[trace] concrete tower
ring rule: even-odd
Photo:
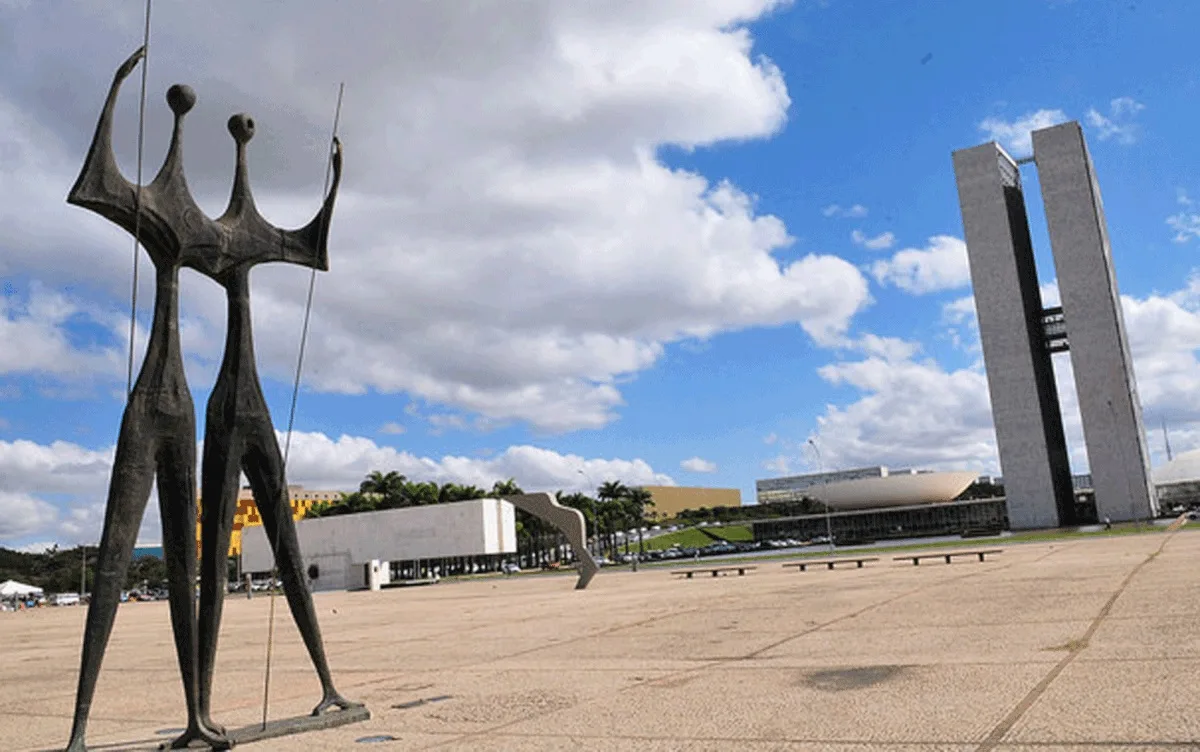
[[[1011,527],[1019,529],[1076,523],[1068,456],[1050,354],[1070,350],[1099,517],[1119,521],[1144,518],[1157,512],[1138,400],[1098,186],[1079,124],[1072,122],[1033,132],[1034,149],[1062,305],[1048,310],[1041,301],[1018,164],[994,142],[955,152],[953,158]]]

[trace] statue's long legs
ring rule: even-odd
[[[195,542],[195,520],[196,516],[195,483],[195,428],[189,415],[177,435],[185,438],[164,440],[158,459],[158,478],[159,500],[163,531],[163,549],[168,578],[169,605],[181,675],[183,679],[188,720],[185,733],[171,743],[173,748],[185,748],[190,741],[199,740],[219,749],[228,745],[223,737],[223,729],[213,729],[206,724],[207,716],[201,714],[197,693],[197,631],[195,601],[196,557]]]
[[[260,425],[247,440],[247,450],[243,462],[243,468],[253,491],[273,553],[291,612],[319,677],[323,694],[322,701],[312,710],[315,716],[335,706],[345,709],[359,706],[342,697],[334,688],[311,596],[306,582],[301,552],[285,481],[284,469],[277,441],[268,419],[265,425]]]
[[[201,722],[214,730],[224,730],[211,720],[212,684],[227,577],[227,559],[237,500],[243,441],[210,418],[206,426],[202,471],[202,486],[201,537],[202,543],[199,642],[199,701]]]
[[[83,752],[86,726],[103,657],[110,635],[144,511],[150,495],[155,473],[154,451],[156,443],[145,426],[134,418],[143,408],[131,401],[126,410],[119,436],[108,496],[103,530],[99,548],[96,574],[87,614],[71,738],[67,748],[68,752]]]

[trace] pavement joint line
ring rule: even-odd
[[[878,748],[884,743],[890,749],[914,748],[924,750],[935,745],[968,746],[974,742],[959,739],[893,740],[881,742],[877,739],[847,738],[808,738],[785,736],[683,736],[679,735],[661,736],[642,734],[615,733],[600,735],[558,733],[554,732],[501,732],[495,735],[502,738],[543,740],[566,739],[577,745],[584,741],[706,743],[726,743],[732,745],[743,743],[763,743],[856,746]],[[1196,743],[1174,740],[1131,741],[1127,740],[1067,741],[1034,741],[1005,743],[1005,747],[1054,748],[1070,747],[1083,749],[1094,748],[1105,749],[1131,747],[1138,748],[1171,748],[1196,749]],[[472,732],[452,739],[438,741],[425,749],[465,740],[476,733]],[[448,736],[458,732],[420,732],[441,736]],[[406,733],[384,729],[381,733]]]
[[[451,668],[455,670],[461,670],[480,669],[492,664],[521,657],[530,653],[552,647],[570,644],[582,640],[606,635],[624,629],[651,623],[655,621],[683,614],[689,614],[704,610],[702,606],[680,612],[665,613],[631,623],[614,626],[593,634],[582,635],[556,642],[537,646],[494,658],[466,663],[460,665],[444,666],[428,670],[436,671]],[[395,681],[397,677],[393,676],[388,676],[345,685],[349,688],[363,688],[390,681]]]
[[[732,659],[709,660],[695,666],[673,672],[669,672],[653,681],[659,682],[681,677],[726,663],[737,662],[753,659],[765,651],[838,622],[856,617],[872,609],[886,605],[899,599],[936,586],[1010,568],[1020,562],[1010,560],[999,566],[943,578],[935,582],[923,584],[913,589],[871,605],[857,611],[809,628],[750,654]],[[617,625],[594,634],[583,635],[553,644],[556,646],[605,635],[672,617],[702,611],[705,607],[697,607],[683,612],[675,612],[658,615],[630,623]],[[464,734],[423,748],[432,749],[448,744],[466,741],[497,732],[516,724],[554,712],[559,712],[566,708],[557,708],[503,723],[497,726]],[[488,664],[523,656],[544,649],[548,646],[537,646],[502,657],[454,667],[460,670],[487,666]],[[1072,547],[1073,541],[1038,556],[1034,561],[1039,562],[1050,556]],[[364,682],[355,686],[360,687],[395,679],[391,678]],[[648,684],[644,682],[633,685],[627,689]],[[731,595],[725,599],[735,600],[737,596]]]
[[[941,579],[936,582],[922,584],[915,588],[870,605],[856,611],[814,626],[745,655],[738,660],[757,658],[763,653],[778,647],[788,642],[837,624],[855,618],[875,609],[885,606],[916,593],[950,583],[956,583],[969,578],[997,572],[1015,566],[1018,562],[1009,561],[997,567],[985,569],[978,569],[962,574]],[[1036,559],[1035,563],[1052,555],[1059,551],[1051,550]]]
[[[979,746],[975,752],[989,752],[1001,744],[1003,739],[1053,682],[1076,658],[1086,647],[1117,601],[1137,574],[1160,554],[1178,531],[1167,534],[1156,550],[1149,554],[1131,570],[1103,606],[1079,641],[1085,647],[1069,651],[1025,696],[992,730]]]
[[[652,681],[636,683],[617,692],[622,692],[650,684],[665,682],[729,663],[736,663],[754,659],[766,651],[839,622],[854,618],[862,614],[922,591],[942,585],[1004,570],[1016,565],[1021,562],[1009,560],[998,566],[975,570],[958,575],[947,576],[867,606],[863,608],[809,628],[745,655],[729,659],[711,660],[705,664],[669,673]],[[460,737],[435,743],[421,749],[433,749],[453,743],[466,742],[499,733],[511,726],[565,710],[577,706],[577,702],[566,708],[556,708],[538,712],[484,729],[466,733]],[[1035,563],[1071,547],[1073,542],[1056,549],[1052,549],[1035,559]],[[639,625],[641,623],[632,623],[604,630],[600,635]],[[693,613],[702,609],[698,607],[682,613]],[[729,739],[728,741],[747,741],[747,739]],[[542,648],[534,648],[521,654],[535,651]],[[763,739],[763,741],[779,741],[775,739]],[[662,617],[643,621],[650,622]],[[729,599],[737,597],[730,594]]]
[[[714,587],[707,590],[706,603],[710,604],[704,611],[718,614],[711,619],[705,615],[704,622],[713,624],[712,638],[720,637],[723,623],[719,614],[744,615],[744,619],[738,616],[742,633],[760,623],[772,628],[743,644],[719,639],[702,640],[706,648],[689,655],[690,660],[667,660],[664,665],[645,665],[638,661],[623,660],[620,646],[627,637],[631,639],[645,632],[657,635],[662,627],[678,629],[680,624],[690,624],[696,632],[697,617],[694,609],[689,608],[690,597],[666,597],[669,606],[680,610],[665,613],[649,600],[625,599],[621,592],[623,582],[610,583],[619,587],[609,589],[608,595],[617,597],[593,604],[597,606],[613,600],[612,607],[599,611],[604,617],[593,622],[584,612],[592,611],[591,598],[560,603],[557,599],[545,602],[525,597],[514,598],[515,604],[499,618],[491,619],[489,615],[473,608],[462,611],[457,599],[440,599],[428,607],[431,613],[448,609],[465,621],[469,620],[478,624],[482,621],[509,624],[519,624],[548,619],[558,623],[549,634],[533,633],[519,630],[515,640],[505,640],[498,628],[492,630],[489,625],[481,625],[471,633],[491,643],[486,650],[453,651],[443,654],[436,653],[411,666],[402,657],[382,662],[377,666],[343,657],[353,668],[342,669],[350,672],[349,680],[366,688],[375,685],[372,694],[391,698],[395,692],[414,689],[413,687],[393,687],[397,682],[428,678],[434,680],[444,689],[461,685],[467,689],[463,699],[479,699],[487,702],[487,693],[493,690],[501,692],[525,684],[526,670],[537,673],[552,673],[558,671],[576,671],[583,677],[574,697],[567,691],[561,709],[569,708],[574,703],[576,709],[563,712],[546,714],[536,713],[538,704],[520,703],[511,707],[492,723],[505,721],[533,711],[527,725],[519,724],[502,729],[495,735],[501,738],[512,736],[515,746],[519,736],[547,734],[547,745],[575,743],[589,744],[594,739],[619,738],[626,735],[648,734],[647,738],[661,739],[663,729],[653,726],[646,728],[606,728],[606,724],[569,730],[562,728],[559,719],[573,718],[583,710],[589,719],[593,716],[588,710],[589,702],[594,702],[593,684],[608,686],[608,692],[624,692],[625,701],[640,703],[648,696],[659,694],[653,687],[648,691],[640,691],[630,682],[621,680],[622,676],[629,680],[641,672],[651,683],[662,676],[669,682],[671,674],[679,678],[678,682],[694,681],[700,666],[723,665],[740,676],[761,666],[771,674],[780,675],[786,671],[804,671],[831,667],[838,659],[874,663],[896,663],[887,656],[874,656],[867,657],[836,655],[837,651],[825,651],[814,648],[810,638],[800,638],[791,649],[762,652],[756,658],[745,655],[766,642],[775,642],[797,630],[810,631],[815,626],[822,643],[826,634],[837,639],[844,635],[854,640],[889,634],[889,630],[878,625],[904,621],[908,615],[925,613],[926,604],[952,603],[955,594],[988,591],[998,594],[1025,592],[1036,598],[1041,589],[1032,584],[1040,578],[1019,576],[1032,562],[1039,561],[1033,568],[1044,580],[1064,582],[1062,587],[1050,586],[1050,591],[1067,594],[1068,590],[1065,586],[1077,581],[1090,592],[1095,588],[1097,578],[1072,578],[1068,575],[1062,580],[1058,580],[1059,575],[1067,575],[1064,559],[1076,560],[1075,553],[1092,541],[1081,541],[1057,546],[1046,557],[1066,550],[1066,555],[1056,560],[1040,556],[1046,549],[1022,556],[1015,568],[1001,567],[989,563],[987,570],[972,563],[955,571],[951,568],[936,566],[939,573],[922,569],[919,574],[914,569],[911,576],[893,575],[884,570],[872,573],[872,577],[856,578],[862,587],[855,587],[856,597],[843,599],[826,583],[818,587],[795,587],[791,582],[787,588],[781,588],[773,580],[767,588],[752,587]],[[1122,549],[1131,551],[1133,555],[1124,555],[1122,551],[1115,551],[1119,556],[1108,557],[1109,565],[1105,567],[1101,561],[1102,571],[1113,573],[1104,577],[1106,588],[1082,599],[1073,599],[1071,608],[1065,619],[1057,617],[1048,621],[1067,622],[1060,631],[1066,635],[1083,633],[1092,625],[1101,606],[1112,599],[1114,591],[1120,588],[1136,568],[1143,565],[1143,571],[1136,573],[1138,587],[1130,590],[1134,581],[1129,582],[1123,593],[1126,605],[1118,609],[1119,597],[1101,623],[1111,623],[1110,630],[1126,623],[1127,615],[1135,604],[1141,604],[1157,583],[1167,584],[1186,563],[1195,547],[1180,548],[1188,541],[1185,537],[1171,542],[1172,548],[1161,538],[1157,541],[1151,540],[1136,541]],[[1025,692],[1020,689],[1023,684],[1027,692],[1035,680],[1040,678],[1067,654],[1049,654],[1042,656],[1046,660],[1028,661],[1024,679],[1008,689],[1008,703],[996,703],[987,717],[968,731],[951,725],[936,731],[931,727],[929,736],[958,739],[965,736],[965,740],[954,743],[963,745],[963,749],[975,749],[991,725],[1006,712],[1003,705],[1017,702]],[[401,745],[425,746],[436,740],[458,738],[468,743],[482,743],[475,730],[487,724],[486,717],[475,718],[473,713],[471,718],[478,723],[465,722],[452,729],[419,729],[421,733],[432,734],[424,739],[406,738]],[[346,601],[352,611],[354,603],[367,603],[370,607],[358,615],[355,622],[346,621],[346,626],[355,625],[349,633],[366,639],[370,630],[357,626],[365,622],[373,625],[394,605],[401,606],[406,599],[395,599],[385,602],[382,610],[364,601],[354,600],[351,595]],[[1102,635],[1099,642],[1074,657],[1084,667],[1094,661],[1106,662],[1104,656],[1113,649]],[[1127,657],[1108,659],[1112,661],[1141,661],[1154,666],[1170,658],[1166,655],[1158,656],[1134,645],[1132,650],[1118,651],[1125,652]],[[770,733],[785,741],[789,736],[803,737],[821,735],[818,728],[807,729],[804,724],[790,729],[786,723],[783,728],[772,729]],[[1187,601],[1191,592],[1176,585],[1177,592],[1164,593],[1158,611],[1177,609],[1181,598]],[[593,669],[571,666],[568,654],[573,652],[572,648],[582,648],[596,656]],[[1041,749],[1054,745],[1031,734],[1033,739],[1008,742],[1001,740],[1000,748]],[[882,736],[898,749],[912,743],[903,738],[915,730],[917,736],[924,736],[920,729],[893,729]],[[408,641],[395,652],[401,655],[410,649],[426,652],[428,643],[435,638],[429,635],[419,640]],[[302,654],[285,673],[298,678],[312,673]],[[792,609],[786,619],[766,615],[785,606],[787,600],[794,600],[797,607],[802,601],[806,607]],[[1149,732],[1146,736],[1163,736],[1176,739],[1189,738],[1187,733],[1170,733],[1166,725],[1157,729],[1143,729]],[[740,599],[758,603],[775,603],[774,607],[764,608],[746,612],[735,607]],[[824,626],[804,616],[824,612],[826,621],[843,613],[842,621],[838,624]],[[869,743],[860,729],[852,726],[843,729],[841,735],[834,730],[834,736],[858,737],[857,743]],[[722,736],[747,732],[753,736],[758,736],[753,727],[709,729]],[[971,610],[971,603],[983,603],[975,598],[967,602],[947,607],[946,613],[955,614]],[[1087,749],[1103,746],[1103,742],[1065,742],[1064,747]],[[1145,568],[1146,555],[1158,548],[1160,566]],[[127,672],[122,681],[139,681],[147,674],[143,668]],[[1017,613],[1057,613],[1038,604],[1031,609],[1020,609]],[[1179,655],[1183,666],[1193,666],[1200,657]],[[977,624],[962,624],[963,634],[974,640],[972,630]],[[682,728],[685,737],[702,736],[704,732],[698,729],[689,730]],[[1182,619],[1192,619],[1187,613],[1173,614],[1173,621],[1182,626]],[[1118,745],[1124,748],[1156,743],[1151,740]],[[824,666],[805,665],[809,660],[823,657]],[[1098,733],[1094,738],[1102,739],[1113,734],[1113,728]],[[586,678],[588,674],[606,677],[599,684]],[[419,730],[403,723],[407,737]],[[56,689],[63,683],[56,680],[47,684],[46,689]],[[495,657],[496,653],[512,651],[512,655],[521,657]],[[646,593],[667,592],[658,588],[646,587]],[[965,577],[978,575],[981,579],[972,584]],[[667,702],[677,694],[673,691],[663,695]],[[0,710],[0,726],[5,725],[2,719],[10,715]],[[601,648],[611,643],[615,644],[615,652]],[[1007,735],[1010,738],[1022,736],[1011,729]],[[403,721],[398,716],[384,720],[396,723]],[[442,626],[446,619],[439,617],[435,628]],[[1014,726],[1019,725],[1025,730],[1027,726],[1020,718]],[[912,593],[897,593],[901,588],[910,589]],[[137,723],[134,719],[121,720],[121,726],[131,721]],[[558,645],[567,645],[567,650],[557,650]],[[564,737],[571,732],[575,734],[569,741]],[[643,627],[636,626],[639,621],[649,623]],[[455,669],[459,666],[469,666],[460,672]],[[873,608],[878,609],[873,613],[861,617]],[[781,653],[799,653],[799,655],[775,655]],[[344,608],[339,601],[337,610],[341,612]],[[731,649],[721,650],[721,642]],[[978,623],[996,622],[989,618]],[[648,683],[639,677],[641,687]],[[1053,699],[1059,697],[1057,691],[1051,694]],[[996,665],[985,660],[981,665]],[[14,748],[8,744],[0,744],[0,747]],[[65,689],[57,694],[70,695]],[[493,598],[498,594],[493,590],[489,595]],[[126,714],[118,712],[109,715],[122,716]],[[386,677],[385,683],[380,684],[380,677]],[[846,631],[855,629],[867,630],[862,632]],[[1073,645],[1077,652],[1082,648],[1078,645]],[[955,635],[953,626],[946,626]],[[1116,668],[1116,675],[1125,670]],[[1009,564],[1013,562],[1002,561],[997,564]],[[105,738],[117,738],[106,733]],[[125,728],[126,734],[135,729]],[[13,745],[21,746],[14,738]],[[1193,615],[1200,615],[1199,607]],[[61,642],[62,635],[54,635]],[[477,681],[481,685],[472,690]],[[800,618],[791,618],[793,612]],[[248,702],[247,706],[254,706],[254,702]],[[672,621],[677,616],[681,622]],[[854,743],[851,739],[843,743]],[[1075,677],[1074,671],[1068,678]],[[349,644],[354,640],[344,640]],[[619,669],[615,664],[623,664]],[[907,601],[898,599],[908,597]],[[918,586],[927,585],[927,589]]]

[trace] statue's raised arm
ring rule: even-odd
[[[112,144],[113,115],[117,98],[122,84],[145,55],[145,47],[140,47],[118,68],[105,101],[93,139],[80,174],[68,196],[67,202],[95,211],[131,232],[134,225],[137,187],[123,177],[116,162]]]
[[[217,222],[223,226],[227,235],[224,258],[214,263],[223,268],[227,265],[252,265],[271,262],[287,262],[323,271],[329,269],[327,243],[330,223],[342,172],[342,145],[335,137],[331,156],[333,172],[331,186],[317,215],[304,227],[294,230],[285,230],[272,225],[258,212],[249,181],[246,147],[255,134],[254,120],[244,113],[230,117],[228,128],[237,145],[234,183],[228,206]]]
[[[68,196],[68,202],[98,213],[139,238],[155,263],[179,263],[183,254],[191,256],[220,246],[222,233],[218,225],[200,210],[189,190],[183,170],[182,153],[183,118],[196,104],[196,94],[189,86],[177,84],[169,88],[166,99],[174,115],[173,133],[167,155],[155,178],[140,189],[123,176],[116,161],[112,142],[113,114],[121,85],[145,55],[145,48],[139,48],[118,68],[100,116],[92,142],[81,172]]]
[[[335,137],[333,141],[332,162],[332,179],[328,193],[319,212],[309,224],[298,230],[282,231],[284,255],[283,261],[311,267],[324,272],[329,269],[327,244],[330,224],[342,173],[342,146],[340,140]]]

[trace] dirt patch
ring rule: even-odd
[[[1076,638],[1059,645],[1043,648],[1046,651],[1055,651],[1078,652],[1088,647],[1088,640],[1085,638]]]

